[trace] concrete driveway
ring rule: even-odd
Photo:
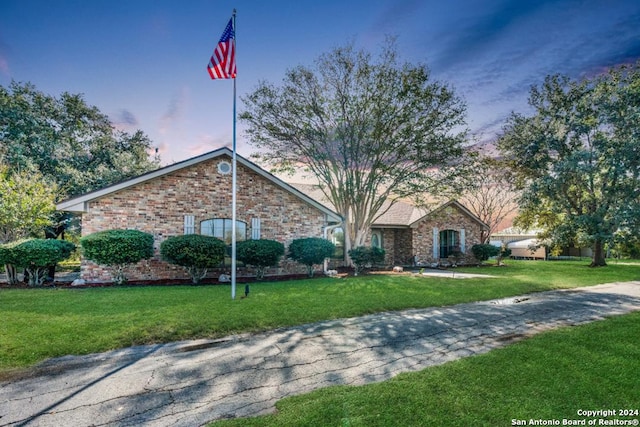
[[[87,356],[58,358],[37,366],[28,377],[0,383],[0,426],[197,426],[219,418],[252,416],[273,411],[275,402],[283,397],[337,384],[362,384],[386,380],[401,372],[414,371],[463,357],[484,353],[531,335],[560,326],[580,324],[640,309],[640,282],[626,282],[577,289],[532,294],[503,300],[464,304],[449,307],[402,311],[322,322],[253,335],[241,335],[213,341],[202,340],[131,348]]]

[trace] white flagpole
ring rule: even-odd
[[[235,300],[236,290],[236,248],[237,244],[236,233],[236,201],[237,179],[236,156],[236,83],[237,75],[233,80],[233,130],[232,153],[232,242],[231,265],[231,298]],[[232,17],[233,19],[233,28],[234,34],[233,43],[236,44],[236,9],[234,9]]]

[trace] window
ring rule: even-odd
[[[460,251],[460,237],[458,231],[449,229],[450,230],[444,230],[439,233],[440,253],[440,258],[446,258],[451,255]]]
[[[253,240],[257,240],[261,238],[261,223],[260,218],[252,218],[251,221],[251,239]]]
[[[372,231],[371,240],[371,247],[380,248],[382,248],[382,235],[381,231],[377,230],[376,231]]]
[[[344,230],[340,227],[335,227],[331,232],[330,239],[332,243],[336,246],[333,256],[331,258],[343,260],[344,258]]]
[[[195,232],[195,219],[194,215],[185,215],[184,218],[184,233],[185,235],[190,234],[194,234]]]
[[[200,224],[200,234],[216,237],[222,240],[227,244],[231,244],[232,240],[232,219],[224,218],[218,218],[202,221]],[[246,240],[246,232],[247,228],[246,223],[236,220],[236,241]]]
[[[227,175],[231,173],[232,171],[232,166],[229,162],[225,161],[222,161],[218,163],[218,172],[223,175]]]

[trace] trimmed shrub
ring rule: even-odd
[[[154,252],[153,245],[154,240],[152,235],[136,230],[131,230],[114,229],[94,233],[84,237],[80,241],[85,258],[100,264],[113,268],[113,282],[116,284],[122,284],[126,283],[126,277],[124,273],[124,269],[127,265],[135,264],[144,259],[148,259],[152,257]]]
[[[47,277],[49,266],[54,265],[68,258],[75,249],[75,245],[67,241],[52,239],[29,239],[31,240],[20,241],[0,246],[0,263],[10,264],[20,268],[24,268],[27,272],[28,282],[30,286],[41,286]]]
[[[284,245],[277,241],[265,239],[260,239],[256,240],[250,240],[242,241],[237,243],[236,252],[237,259],[241,262],[256,267],[256,279],[261,280],[264,276],[264,270],[268,267],[277,265],[285,252]]]
[[[221,240],[214,237],[195,234],[182,235],[170,237],[163,241],[160,246],[160,252],[163,259],[168,262],[185,268],[191,277],[193,283],[197,284],[206,276],[208,269],[218,267],[224,259],[226,251],[226,244]]]
[[[492,257],[500,254],[501,248],[488,244],[474,244],[471,249],[473,254],[475,258],[482,262],[487,260]]]
[[[322,264],[325,258],[331,257],[335,250],[335,245],[326,239],[314,237],[293,240],[289,247],[289,258],[306,266],[309,277],[313,277],[314,271],[313,266],[317,264]]]
[[[355,274],[356,276],[365,269],[375,264],[384,262],[385,252],[383,248],[360,246],[349,250],[348,254],[355,266]]]

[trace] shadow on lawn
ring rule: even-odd
[[[483,353],[537,333],[560,326],[579,324],[640,309],[640,298],[610,293],[563,291],[530,295],[516,304],[474,303],[448,307],[384,313],[355,318],[321,322],[259,334],[234,337],[225,340],[192,342],[150,347],[136,358],[125,360],[114,368],[70,394],[61,393],[57,400],[28,418],[22,425],[26,425],[74,400],[72,405],[98,417],[100,422],[122,425],[140,425],[154,421],[154,425],[199,425],[213,419],[251,416],[273,411],[276,400],[331,385],[346,384],[357,385],[389,379],[401,372],[415,371],[462,357]],[[84,392],[94,400],[92,393],[102,393],[96,403],[86,404]],[[39,386],[47,388],[46,378],[39,378]]]

